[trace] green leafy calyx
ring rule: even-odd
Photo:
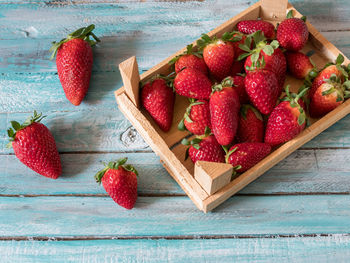
[[[21,124],[16,121],[11,121],[12,128],[11,126],[7,131],[9,137],[9,141],[10,141],[7,145],[8,149],[12,147],[12,143],[15,139],[16,133],[17,132],[22,129],[23,129],[28,126],[35,122],[41,122],[42,119],[46,117],[47,116],[42,116],[42,113],[38,114],[37,111],[34,111],[33,116],[29,116],[25,121],[25,122]]]
[[[129,164],[124,164],[127,162],[127,158],[122,158],[116,161],[112,161],[107,164],[103,164],[105,165],[105,168],[96,173],[95,178],[96,182],[100,184],[102,179],[104,175],[109,169],[113,169],[117,170],[121,167],[122,167],[126,170],[135,173],[138,177],[138,173],[137,171],[133,166]]]
[[[52,42],[52,46],[49,51],[52,52],[51,58],[49,59],[53,59],[61,45],[73,39],[82,39],[86,41],[91,45],[89,46],[93,46],[98,42],[100,42],[100,39],[92,32],[95,28],[95,24],[88,25],[90,26],[80,28],[67,36],[67,37],[63,39],[58,42]],[[90,39],[91,36],[94,39]]]

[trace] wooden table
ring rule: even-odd
[[[254,2],[245,0],[233,1],[176,2],[130,1],[118,3],[109,0],[79,1],[0,0],[0,120],[2,132],[0,139],[0,262],[167,262],[230,262],[234,260],[242,262],[265,262],[293,260],[297,262],[348,262],[350,254],[350,117],[346,118],[320,135],[213,212],[206,214],[200,212],[161,166],[158,158],[142,140],[116,107],[113,91],[123,85],[117,66],[123,60],[133,55],[137,55],[140,70],[144,71],[200,36],[246,8]],[[49,60],[50,41],[60,39],[73,30],[92,23],[96,25],[96,33],[103,41],[94,50],[94,64],[92,81],[88,95],[80,107],[75,107],[66,100],[58,79],[55,63]],[[5,131],[11,120],[23,120],[35,109],[48,115],[44,122],[52,131],[56,139],[63,163],[63,175],[56,181],[37,175],[18,162],[11,149],[4,148],[7,142]],[[333,1],[319,0],[303,1],[290,1],[332,42],[350,57],[350,6],[346,0]],[[113,160],[125,156],[139,169],[139,196],[135,209],[128,211],[116,205],[94,181],[93,175],[101,168],[100,161]]]

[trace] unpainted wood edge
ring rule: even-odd
[[[288,4],[288,0],[260,0],[261,3],[260,16],[264,19],[279,21],[283,20],[285,17]]]
[[[171,176],[176,180],[181,187],[197,206],[202,211],[202,200],[206,199],[208,195],[178,159],[158,133],[156,131],[151,124],[129,99],[124,92],[123,93],[116,95],[116,100],[121,111],[150,146],[153,150],[167,166],[167,170],[170,171]]]
[[[306,129],[295,138],[281,146],[252,168],[235,179],[228,185],[216,193],[210,196],[203,201],[203,207],[206,212],[213,209],[246,186],[289,155],[306,143],[338,121],[350,113],[350,100],[348,100],[322,118]]]
[[[124,84],[124,88],[127,95],[136,106],[136,107],[140,107],[139,96],[139,88],[140,78],[138,66],[137,61],[135,56],[132,56],[119,64],[119,68],[122,78]]]

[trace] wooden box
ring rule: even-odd
[[[115,92],[116,99],[120,109],[158,156],[166,169],[182,188],[200,210],[207,212],[213,209],[256,179],[265,172],[307,142],[345,116],[350,112],[350,99],[322,118],[311,120],[311,125],[294,139],[282,145],[251,169],[232,180],[227,175],[230,171],[226,164],[208,163],[197,163],[199,167],[195,168],[190,159],[184,161],[186,147],[179,142],[189,133],[177,130],[177,125],[183,116],[188,103],[187,98],[176,95],[175,109],[172,128],[169,132],[165,133],[160,130],[146,111],[139,106],[139,82],[147,80],[156,74],[166,74],[170,73],[169,61],[176,56],[182,54],[187,48],[183,48],[148,71],[139,76],[136,58],[132,57],[119,65],[125,86]],[[295,17],[302,16],[294,7],[285,0],[261,0],[247,9],[210,32],[209,36],[220,36],[225,32],[234,30],[236,24],[242,20],[262,18],[275,24],[285,19],[287,12],[292,9]],[[311,50],[316,51],[311,57],[320,70],[328,61],[334,61],[341,52],[314,28],[310,23],[306,22],[310,33],[308,42],[302,51],[305,53]],[[288,75],[285,84],[291,84],[291,90],[296,91],[302,84],[302,80],[297,80]],[[350,61],[344,56],[346,65]],[[197,42],[193,42],[194,48]]]

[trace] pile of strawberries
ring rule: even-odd
[[[178,129],[185,130],[196,136],[191,141],[184,139],[182,143],[189,146],[186,156],[189,156],[194,163],[199,160],[215,162],[224,162],[232,164],[239,173],[246,171],[270,153],[273,148],[294,138],[306,127],[308,113],[313,117],[321,117],[334,109],[350,96],[348,76],[349,67],[342,66],[344,59],[340,54],[335,63],[329,63],[319,72],[308,56],[299,51],[307,44],[309,34],[304,17],[295,19],[290,11],[286,19],[279,24],[277,28],[269,22],[260,20],[250,20],[242,21],[237,24],[237,31],[224,33],[221,37],[210,37],[204,33],[197,43],[197,51],[190,44],[183,55],[175,57],[169,64],[174,64],[174,72],[166,76],[156,75],[142,87],[141,100],[143,106],[149,113],[160,128],[165,132],[169,131],[172,125],[175,97],[175,93],[189,98],[189,105],[182,120],[178,125]],[[305,80],[297,94],[289,92],[289,86],[284,87],[287,71],[296,78]]]

